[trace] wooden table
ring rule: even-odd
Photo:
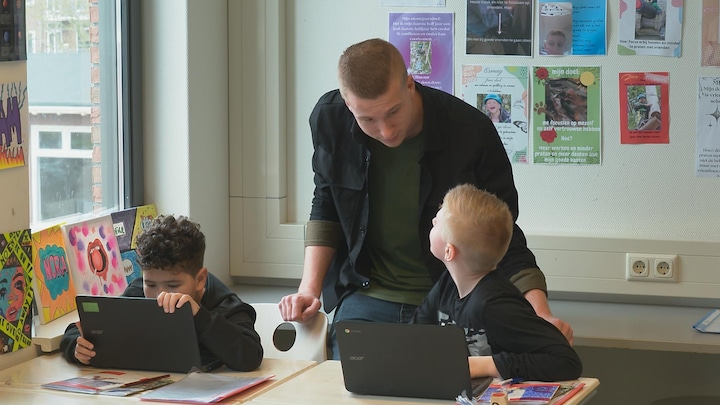
[[[107,404],[126,403],[130,401],[140,402],[139,395],[124,397],[115,397],[64,392],[42,388],[42,384],[95,373],[101,369],[70,364],[65,361],[59,353],[55,353],[38,357],[31,360],[0,371],[0,403],[30,403],[59,405],[64,404],[83,404],[90,401],[94,404]],[[271,375],[276,375],[273,379],[239,394],[224,402],[228,404],[237,404],[246,402],[291,379],[316,365],[315,361],[275,359],[264,359],[261,365],[257,370],[250,372],[236,372],[223,367],[213,373],[251,377]],[[144,376],[157,376],[157,372],[132,370],[133,374]],[[171,378],[175,380],[182,378],[184,374],[172,373]]]
[[[452,400],[441,400],[361,395],[350,393],[345,389],[341,366],[339,361],[328,360],[273,389],[268,391],[252,400],[250,405],[286,405],[307,404],[330,405],[396,405],[427,404],[450,405],[456,402]],[[583,378],[579,380],[585,383],[585,387],[565,404],[570,405],[583,404],[595,391],[599,385],[599,380],[592,378]]]

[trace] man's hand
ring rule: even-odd
[[[572,329],[568,323],[554,316],[550,315],[551,316],[540,316],[544,319],[559,329],[571,345],[572,347],[574,340],[573,333]]]
[[[79,321],[74,323],[81,334],[76,340],[76,345],[75,349],[74,356],[81,364],[89,365],[91,359],[97,354],[94,350],[94,345],[82,336],[82,330]]]
[[[313,295],[299,293],[288,295],[283,297],[279,303],[279,308],[282,318],[286,321],[296,321],[303,322],[311,318],[320,310],[321,304],[320,300]]]
[[[545,292],[539,289],[534,289],[526,292],[524,296],[533,307],[537,315],[549,322],[559,329],[572,346],[574,339],[573,335],[573,331],[569,324],[553,316],[550,310],[548,301]]]
[[[190,295],[179,293],[169,293],[164,291],[159,293],[157,299],[158,305],[162,307],[166,313],[174,313],[175,309],[180,307],[186,303],[189,303],[191,306],[193,316],[195,316],[199,310],[200,306]]]

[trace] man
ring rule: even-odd
[[[494,126],[485,114],[451,95],[418,84],[408,75],[401,54],[391,43],[379,39],[372,39],[350,46],[341,56],[338,66],[340,88],[322,96],[309,117],[315,151],[312,162],[316,187],[306,233],[304,269],[298,292],[281,298],[279,308],[284,320],[305,321],[320,309],[321,292],[326,312],[335,309],[334,320],[349,319],[388,322],[407,322],[445,268],[430,252],[428,237],[434,215],[446,192],[458,184],[469,183],[496,195],[508,204],[515,220],[518,213],[517,196],[510,163]],[[513,281],[540,316],[554,324],[572,341],[572,331],[568,324],[553,316],[548,306],[545,280],[526,244],[523,232],[515,223],[509,250],[497,270]],[[332,327],[329,341],[334,357],[338,355]]]

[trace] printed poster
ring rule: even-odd
[[[17,351],[22,348],[30,346],[31,341],[33,293],[32,284],[33,273],[31,233],[29,229],[0,234],[0,291],[4,292],[0,296],[0,354]]]
[[[533,94],[533,117],[532,121],[533,133],[533,162],[549,164],[601,164],[601,96],[600,67],[549,66],[547,67],[534,67],[532,94]]]
[[[619,38],[617,51],[619,55],[648,55],[681,57],[682,29],[683,0],[668,0],[664,2],[658,2],[627,0],[620,0]]]
[[[462,99],[485,113],[493,122],[502,141],[509,159],[513,163],[528,163],[527,153],[528,145],[528,109],[527,105],[528,85],[528,66],[476,65],[463,65],[462,90]]]
[[[720,66],[720,0],[703,0],[702,7],[702,16],[701,27],[702,31],[701,46],[701,66]]]
[[[606,55],[606,0],[592,0],[552,1],[542,0],[539,4],[540,9],[539,16],[539,27],[538,54],[559,56],[566,55]]]
[[[20,82],[15,82],[11,83],[0,83],[0,170],[25,165],[25,158],[24,153],[25,143],[25,139],[29,133],[23,133],[22,122],[28,122],[27,84]]]
[[[533,12],[533,0],[467,0],[466,54],[498,55],[532,56]]]
[[[698,77],[697,127],[696,132],[697,136],[696,143],[696,177],[720,177],[720,127],[719,123],[720,117],[720,77]]]
[[[60,224],[32,233],[34,277],[33,285],[40,324],[45,324],[66,314],[76,310],[76,292],[69,268],[62,230]]]
[[[416,81],[426,86],[442,90],[453,95],[453,13],[389,13],[389,41],[398,48],[403,57],[409,73],[413,76]]]
[[[619,74],[620,130],[621,144],[658,144],[669,143],[669,77],[668,72],[631,72]]]

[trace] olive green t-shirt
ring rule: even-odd
[[[371,155],[368,184],[370,203],[368,230],[365,242],[365,247],[371,267],[369,288],[357,292],[386,301],[419,305],[432,286],[432,282],[422,256],[420,238],[418,234],[420,212],[419,207],[420,159],[423,149],[423,133],[394,148],[389,148],[374,140],[369,141]]]

